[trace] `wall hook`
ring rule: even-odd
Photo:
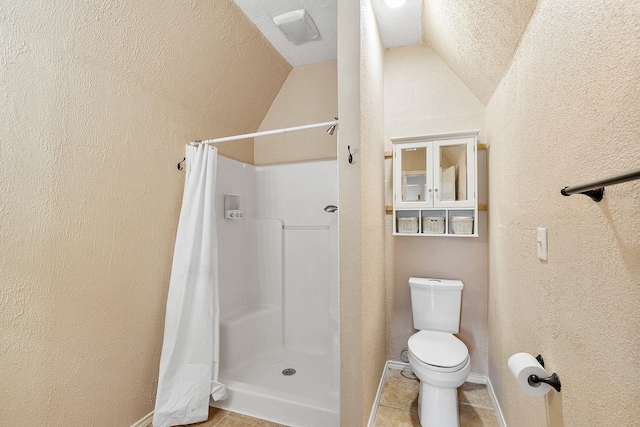
[[[177,164],[177,169],[179,170],[183,170],[184,168],[184,166],[182,166],[182,162],[183,164],[186,160],[186,156],[184,159]]]
[[[353,163],[353,157],[350,151],[350,146],[347,147],[348,149],[349,154],[348,159],[349,163]]]

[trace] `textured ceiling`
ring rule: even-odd
[[[307,0],[234,0],[247,17],[251,20],[267,39],[292,66],[296,67],[336,59],[337,51],[337,0],[325,0],[321,1]],[[303,44],[297,45],[290,42],[277,26],[273,23],[272,18],[281,14],[304,8],[314,21],[320,33],[320,38]]]
[[[297,67],[335,59],[337,55],[337,0],[268,0],[233,0],[242,10],[249,19],[254,23],[267,39],[293,67]],[[422,43],[421,20],[422,0],[408,0],[402,7],[390,8],[381,0],[371,0],[379,27],[384,46],[388,48]],[[273,22],[272,18],[281,14],[299,9],[305,9],[315,22],[321,35],[319,39],[299,45],[292,44]]]
[[[424,41],[432,48],[479,99],[485,106],[509,67],[519,43],[537,6],[538,0],[408,0],[402,7],[391,9],[381,0],[370,0],[374,10],[384,45],[387,48],[418,44]],[[288,62],[295,67],[336,59],[337,33],[337,0],[233,0]],[[273,16],[304,8],[314,20],[321,34],[321,39],[298,45],[289,42],[272,21]]]
[[[424,4],[423,19],[423,38],[482,102],[486,105],[508,68],[539,0],[426,0]]]

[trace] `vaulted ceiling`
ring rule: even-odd
[[[537,6],[538,0],[409,0],[402,8],[390,9],[384,5],[383,0],[371,0],[379,25],[381,36],[387,48],[422,42],[427,43],[478,98],[485,106],[510,65],[519,43]],[[291,65],[298,66],[334,59],[336,54],[337,2],[333,0],[320,2],[308,0],[274,0],[269,2],[254,0],[234,0],[248,17]],[[302,8],[306,9],[316,21],[323,39],[297,46],[288,42],[271,20],[275,15]]]
[[[508,68],[536,7],[539,0],[426,0],[424,3],[422,33],[423,41],[432,47],[435,51],[480,100],[486,105]]]

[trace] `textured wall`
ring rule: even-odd
[[[525,419],[528,426],[635,426],[640,418],[640,408],[635,403],[640,395],[640,224],[640,181],[608,187],[600,204],[582,195],[560,196],[559,189],[639,168],[640,148],[640,5],[636,2],[561,2],[541,0],[510,68],[487,107],[487,139],[490,146],[490,343],[490,376],[509,426],[520,426]],[[509,355],[520,351],[544,355],[549,370],[559,373],[563,392],[536,399],[527,397],[518,389],[506,366]],[[549,246],[549,262],[536,259],[536,227],[547,227]]]
[[[361,136],[359,145],[352,146],[356,161],[360,161],[361,237],[362,277],[361,301],[362,307],[362,334],[363,356],[362,362],[363,380],[363,423],[367,422],[374,401],[386,358],[385,270],[384,179],[384,50],[370,0],[361,1],[361,41],[360,70],[361,115],[360,120]],[[344,148],[340,153],[346,159]]]
[[[362,359],[363,355],[362,334],[362,319],[363,307],[361,303],[362,275],[361,233],[360,162],[349,164],[345,155],[338,155],[339,210],[340,294],[340,412],[341,426],[359,426],[363,424],[363,414],[366,410],[363,404],[363,380]],[[350,1],[338,1],[338,107],[340,122],[338,129],[338,153],[345,153],[346,147],[360,141],[360,30],[360,2]]]
[[[153,3],[35,2],[5,1],[0,19],[0,156],[5,163],[0,170],[0,282],[0,379],[0,424],[15,426],[128,426],[153,409],[168,279],[184,176],[174,166],[183,156],[186,141],[223,134],[256,130],[290,69],[231,2],[176,2],[165,0]]]
[[[460,279],[464,284],[460,337],[469,349],[472,362],[472,372],[486,375],[488,359],[487,303],[488,291],[486,211],[480,211],[479,238],[392,237],[387,247],[387,310],[388,360],[400,360],[400,352],[407,347],[407,339],[416,331],[413,327],[409,283],[409,277],[434,277]],[[434,134],[483,128],[484,106],[431,48],[423,44],[388,50],[385,54],[385,129],[387,150],[392,150],[391,138]],[[388,158],[386,170],[386,205],[392,205],[392,160]],[[486,160],[486,152],[480,152],[479,169],[479,189],[484,190],[486,185],[485,168],[481,162]],[[392,215],[387,215],[386,231],[389,236],[393,233]],[[486,203],[485,199],[480,199],[480,203]]]
[[[485,106],[510,64],[519,42],[536,7],[538,0],[438,0],[424,2],[423,23],[423,40],[431,46],[476,95]]]
[[[285,82],[260,126],[261,131],[332,121],[337,115],[338,106],[337,75],[337,61],[328,61],[293,69]],[[254,140],[254,164],[267,164],[336,158],[337,131],[333,136],[327,134],[327,126],[308,130],[265,136]]]
[[[371,5],[368,0],[358,2],[342,1],[338,3],[338,83],[340,123],[338,141],[339,186],[340,263],[341,425],[346,426],[366,425],[370,413],[385,360],[384,255],[384,202],[383,169],[384,150],[383,137],[383,51]],[[347,148],[350,144],[354,160],[351,165],[347,160]]]

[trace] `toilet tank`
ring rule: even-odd
[[[411,277],[409,281],[411,297],[414,329],[425,330],[453,333],[458,333],[459,331],[461,304],[461,295],[463,287],[463,283],[459,280],[424,278],[415,278]]]

